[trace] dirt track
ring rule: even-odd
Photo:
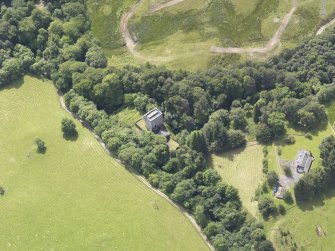
[[[184,1],[185,0],[173,0],[166,3],[162,4],[161,4],[152,8],[150,11],[150,13],[158,12],[159,11],[166,8],[176,5]]]
[[[318,36],[322,34],[327,28],[335,24],[335,17],[334,19],[330,21],[330,22],[323,26],[319,28],[316,34],[316,36]]]
[[[290,11],[283,19],[280,26],[274,35],[265,47],[230,47],[226,48],[213,45],[210,49],[211,52],[217,54],[240,54],[247,53],[251,54],[255,53],[262,54],[267,54],[271,52],[277,45],[280,41],[281,36],[286,29],[291,19],[297,8],[298,4],[298,0],[293,0],[292,4],[292,8]],[[127,47],[130,53],[135,57],[146,61],[159,62],[167,62],[173,60],[174,57],[146,57],[140,54],[135,48],[137,44],[133,39],[128,29],[128,23],[135,13],[137,9],[145,0],[141,0],[126,13],[122,16],[121,23],[121,32],[124,39]],[[150,12],[151,13],[157,12],[169,7],[176,5],[184,1],[185,0],[173,0],[166,3],[157,6],[153,8]],[[321,34],[329,27],[335,23],[335,18],[331,21],[323,26],[317,31],[316,36]]]
[[[208,242],[206,236],[203,234],[201,229],[192,216],[182,207],[176,204],[165,194],[159,190],[152,187],[150,183],[142,176],[135,171],[134,169],[129,169],[131,170],[133,175],[151,190],[157,194],[162,197],[169,203],[176,208],[181,211],[184,215],[190,221],[209,248],[211,251],[215,251],[215,250],[212,245]],[[60,104],[62,108],[63,109],[68,113],[81,122],[92,134],[95,138],[101,145],[104,149],[110,156],[114,157],[100,137],[94,133],[93,128],[85,121],[79,118],[79,116],[74,113],[70,110],[69,110],[64,101],[64,100],[63,96],[60,96]],[[113,159],[117,160],[120,164],[122,162],[121,161],[115,158]]]
[[[298,3],[297,5],[297,0],[293,0],[292,7],[292,8],[288,14],[286,15],[282,21],[280,26],[277,31],[265,47],[253,48],[254,47],[231,48],[227,48],[215,46],[212,46],[210,50],[211,52],[220,54],[231,53],[239,54],[246,53],[260,53],[265,54],[271,52],[279,42],[282,34],[285,30],[294,13],[296,10]]]
[[[141,0],[133,6],[130,10],[122,15],[120,25],[121,33],[125,42],[129,52],[136,58],[141,59],[146,61],[157,62],[167,62],[172,60],[174,58],[170,57],[146,57],[142,55],[137,51],[136,52],[135,48],[137,44],[133,39],[128,28],[128,24],[130,19],[133,17],[137,10],[145,1],[146,0]],[[160,10],[167,7],[165,7],[163,5],[169,4],[169,6],[168,7],[175,5],[185,0],[174,0],[165,4],[155,7]],[[171,4],[170,4],[171,2],[175,2]]]

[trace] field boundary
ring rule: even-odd
[[[203,240],[207,245],[211,251],[215,251],[214,247],[210,244],[206,237],[199,226],[196,222],[192,215],[191,215],[181,206],[175,203],[165,194],[159,190],[155,188],[142,176],[135,170],[127,167],[127,171],[128,170],[132,171],[130,173],[140,181],[152,191],[154,192],[163,198],[171,205],[178,209],[192,224],[195,228],[196,230]],[[114,158],[118,163],[123,164],[122,163],[119,159],[114,156],[113,155],[99,136],[95,134],[93,129],[87,122],[83,120],[76,114],[69,109],[65,104],[63,96],[59,93],[59,98],[61,107],[68,113],[81,122],[92,134],[95,138],[101,145],[107,153],[109,155]]]

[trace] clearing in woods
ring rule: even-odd
[[[252,145],[245,148],[230,151],[226,153],[219,155],[212,155],[211,161],[214,169],[218,171],[224,182],[238,189],[241,200],[243,205],[253,216],[258,217],[257,210],[258,202],[253,200],[257,187],[261,184],[263,179],[262,166],[263,153],[262,152],[263,146],[256,144],[257,145]]]
[[[56,90],[50,81],[43,81],[26,75],[23,82],[8,86],[0,90],[0,148],[1,174],[0,185],[6,190],[5,195],[0,198],[0,220],[2,226],[0,232],[0,250],[16,249],[21,250],[132,250],[208,250],[207,246],[189,220],[175,207],[149,189],[117,161],[109,156],[90,132],[75,120],[79,136],[75,141],[65,140],[60,129],[61,119],[71,116],[61,108]],[[45,141],[47,149],[45,154],[37,154],[34,140],[38,137]],[[120,116],[125,122],[130,121],[131,117]]]

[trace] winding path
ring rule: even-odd
[[[135,171],[134,169],[128,168],[135,177],[151,190],[163,198],[169,203],[176,208],[183,214],[187,217],[203,240],[207,245],[211,251],[216,251],[213,247],[209,242],[199,226],[196,222],[195,220],[183,207],[176,204],[165,194],[159,190],[152,187],[150,183],[142,176]],[[62,108],[76,119],[80,121],[82,125],[86,127],[92,134],[105,150],[107,153],[121,164],[122,164],[120,160],[116,158],[112,154],[107,147],[100,137],[94,133],[93,129],[87,122],[83,120],[76,114],[69,110],[64,101],[64,100],[63,96],[60,96],[60,104]]]
[[[146,0],[141,0],[135,4],[130,10],[122,15],[120,25],[121,33],[129,52],[136,58],[141,59],[145,61],[160,62],[165,62],[170,61],[174,58],[172,57],[146,57],[142,55],[137,51],[135,49],[138,43],[135,42],[132,37],[128,28],[128,25],[129,21],[134,15],[137,10],[145,1]],[[171,5],[171,4],[167,6],[168,7],[175,5],[185,0],[171,0],[173,1],[170,1],[175,3]],[[162,6],[165,5],[171,2],[169,2],[167,3],[156,7],[156,9],[160,10],[166,7]]]
[[[267,54],[274,50],[274,49],[280,41],[281,36],[286,29],[298,6],[298,0],[292,0],[292,7],[290,11],[283,19],[280,26],[276,32],[270,40],[265,47],[221,47],[213,45],[210,49],[210,52],[217,54],[242,54],[247,53],[251,54],[255,53],[262,54]],[[132,7],[129,11],[122,16],[121,21],[121,32],[124,39],[127,47],[130,53],[135,57],[146,61],[159,62],[167,62],[172,60],[176,57],[146,57],[140,54],[135,48],[137,44],[133,39],[128,29],[128,23],[135,13],[138,7],[143,4],[145,0],[140,0],[136,5]],[[154,7],[149,13],[154,13],[160,11],[164,9],[178,4],[185,0],[172,0],[168,2]],[[320,35],[329,27],[335,24],[335,18],[317,30],[316,36]]]
[[[330,22],[319,28],[316,34],[316,36],[318,36],[322,34],[326,29],[335,24],[335,17],[334,19],[330,21]]]
[[[265,47],[260,47],[256,48],[250,47],[242,48],[244,47],[238,48],[232,48],[234,47],[228,48],[220,47],[216,46],[212,46],[210,50],[211,52],[220,54],[231,53],[239,54],[246,53],[260,53],[265,54],[271,52],[276,46],[279,42],[282,34],[286,29],[293,15],[296,10],[298,5],[298,1],[297,0],[293,0],[292,7],[292,8],[288,14],[286,15],[282,21],[280,26],[274,35]]]

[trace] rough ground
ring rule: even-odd
[[[230,48],[226,48],[222,47],[212,46],[210,50],[211,52],[220,54],[231,53],[239,54],[246,53],[257,53],[266,54],[272,51],[276,46],[279,42],[282,34],[285,30],[293,15],[296,10],[298,4],[297,0],[293,0],[292,7],[292,8],[288,14],[284,17],[280,26],[277,31],[265,47],[254,48],[252,47]]]
[[[242,54],[246,53],[251,54],[267,54],[273,51],[278,44],[283,33],[286,29],[291,19],[297,8],[298,4],[298,0],[293,0],[292,4],[292,8],[290,11],[283,19],[280,26],[274,35],[265,47],[230,47],[226,48],[213,45],[210,49],[211,52],[217,54]],[[141,0],[126,13],[122,16],[121,23],[121,32],[124,39],[127,47],[130,53],[135,57],[146,61],[159,62],[168,62],[174,59],[176,57],[146,57],[140,54],[135,48],[137,44],[133,39],[128,29],[128,23],[135,13],[137,9],[145,0]],[[184,1],[185,0],[172,0],[168,2],[154,7],[150,12],[151,13],[157,12],[169,7],[176,5]],[[335,24],[335,18],[331,21],[323,26],[317,31],[316,36],[321,34],[329,27]]]

